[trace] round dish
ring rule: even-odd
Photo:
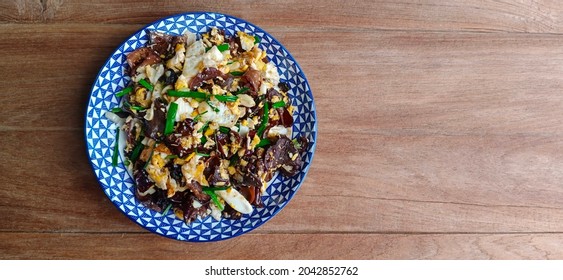
[[[285,48],[273,37],[258,27],[241,19],[222,14],[201,12],[181,14],[159,20],[141,29],[119,46],[102,67],[95,81],[91,91],[86,114],[85,135],[90,162],[104,192],[116,207],[138,224],[151,231],[169,238],[185,241],[200,242],[223,240],[244,234],[260,226],[277,214],[293,197],[302,183],[309,169],[316,145],[317,126],[315,105],[307,79],[298,64]],[[120,157],[118,166],[113,167],[111,163],[116,133],[116,125],[104,117],[105,112],[119,105],[119,98],[115,97],[115,93],[126,86],[130,79],[126,72],[126,54],[144,45],[148,41],[147,30],[153,30],[178,35],[188,31],[198,34],[206,32],[213,26],[223,29],[229,35],[234,35],[238,30],[261,37],[260,47],[266,50],[268,59],[278,67],[281,81],[286,82],[290,88],[289,94],[295,109],[293,115],[294,121],[292,139],[304,134],[311,142],[303,157],[304,165],[297,175],[287,179],[279,174],[274,176],[263,196],[264,207],[255,209],[251,214],[245,215],[239,220],[222,219],[218,222],[211,217],[199,219],[188,225],[170,213],[166,216],[145,207],[136,200],[134,193],[134,184]]]

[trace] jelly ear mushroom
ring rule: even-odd
[[[160,58],[159,54],[155,52],[155,51],[148,47],[144,47],[135,50],[128,54],[127,55],[127,62],[129,66],[130,70],[130,75],[133,76],[136,74],[137,68],[147,65],[152,65],[161,62],[162,59]]]
[[[159,98],[155,100],[153,106],[153,118],[149,121],[145,120],[145,136],[153,139],[159,141],[163,139],[164,129],[166,121],[166,102],[163,98]]]

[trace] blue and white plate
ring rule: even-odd
[[[92,88],[87,108],[85,130],[87,148],[91,164],[104,192],[115,205],[132,220],[148,230],[173,239],[198,242],[223,240],[246,233],[265,223],[280,211],[296,193],[303,181],[311,164],[316,144],[317,127],[316,122],[316,112],[313,97],[307,79],[298,64],[285,48],[273,37],[260,28],[246,21],[227,15],[215,13],[186,13],[162,19],[147,26],[133,35],[117,48],[101,69]],[[218,221],[209,216],[203,219],[199,218],[191,224],[186,224],[171,213],[165,216],[145,207],[137,201],[134,195],[134,183],[123,163],[123,159],[119,159],[119,165],[113,168],[111,161],[116,138],[116,126],[104,117],[105,112],[119,105],[119,99],[114,95],[128,84],[130,78],[126,74],[126,54],[144,45],[148,39],[147,31],[152,30],[178,35],[188,31],[199,34],[209,31],[214,26],[225,30],[228,35],[233,36],[238,30],[261,37],[260,47],[266,50],[268,59],[277,65],[281,80],[289,85],[292,104],[296,109],[294,113],[293,138],[304,134],[311,142],[306,153],[302,155],[304,162],[301,172],[289,179],[279,174],[271,181],[263,197],[265,208],[257,208],[250,214],[245,215],[239,220],[222,219]]]

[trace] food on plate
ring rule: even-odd
[[[276,66],[268,60],[266,52],[259,47],[260,38],[239,31],[233,36],[227,36],[223,30],[214,28],[200,36],[189,32],[178,36],[150,31],[148,44],[127,54],[128,71],[131,81],[127,87],[115,94],[122,99],[120,107],[107,112],[106,117],[120,126],[116,138],[123,142],[124,161],[135,182],[135,193],[138,200],[148,207],[165,214],[171,211],[188,224],[199,217],[212,216],[216,219],[224,218],[237,219],[243,214],[250,214],[255,207],[263,207],[262,196],[274,174],[279,171],[283,176],[292,176],[298,173],[303,163],[301,156],[309,143],[306,137],[291,140],[294,108],[291,104],[288,85],[281,82]],[[117,152],[112,162],[117,165]]]

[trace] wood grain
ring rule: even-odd
[[[419,235],[403,234],[248,234],[229,240],[211,243],[184,243],[149,234],[132,233],[128,234],[82,234],[0,233],[0,254],[7,259],[101,259],[210,259],[334,259],[559,259],[563,258],[563,250],[559,244],[563,234],[538,234],[534,235],[520,234],[426,234]]]
[[[563,2],[550,0],[491,1],[441,1],[435,0],[375,1],[240,1],[237,5],[229,1],[108,1],[13,0],[0,2],[0,107],[0,259],[138,258],[193,259],[523,259],[563,259],[563,206],[563,153],[563,100],[562,89]],[[241,17],[264,28],[286,46],[306,73],[316,101],[319,124],[317,151],[308,176],[294,199],[273,219],[250,234],[217,243],[195,244],[178,242],[153,235],[126,218],[104,195],[89,165],[83,136],[84,116],[89,92],[98,71],[114,49],[134,32],[151,21],[179,12],[195,10],[217,11]]]
[[[303,30],[362,29],[460,31],[503,32],[561,33],[563,29],[563,9],[557,0],[532,0],[510,1],[482,0],[454,1],[429,0],[411,1],[391,1],[381,0],[359,1],[327,1],[304,2],[299,0],[269,1],[250,0],[233,2],[197,0],[191,1],[176,0],[155,2],[150,0],[137,1],[133,0],[117,1],[108,0],[92,1],[34,0],[8,0],[0,3],[0,22],[43,22],[132,23],[145,24],[169,15],[192,11],[221,12],[249,20],[253,23],[265,28],[280,27]]]

